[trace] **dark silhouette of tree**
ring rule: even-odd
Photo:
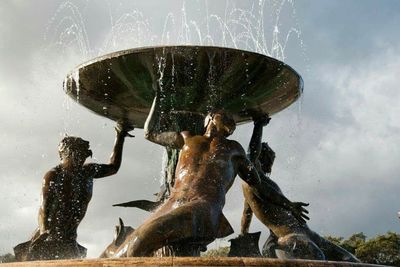
[[[229,256],[228,255],[230,249],[229,245],[228,247],[221,247],[214,249],[207,250],[207,252],[203,253],[202,252],[202,256],[209,257],[217,257],[221,256],[221,257],[225,256]]]
[[[379,235],[374,238],[370,239],[356,248],[356,256],[362,261],[367,263],[387,265],[394,266],[400,266],[400,234],[389,232],[384,235]]]
[[[386,265],[395,266],[400,266],[400,234],[389,232],[383,235],[378,235],[375,237],[367,240],[366,236],[362,232],[351,235],[347,240],[342,237],[327,236],[325,238],[338,245],[341,246],[347,250],[352,253],[363,262],[366,263]]]
[[[341,244],[342,247],[347,250],[353,254],[355,254],[357,248],[362,245],[366,242],[366,236],[363,232],[359,232],[354,234],[347,239],[342,241]]]
[[[14,255],[10,253],[6,253],[8,254],[0,255],[0,263],[5,263],[14,262],[16,261]]]

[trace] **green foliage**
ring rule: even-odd
[[[367,241],[356,248],[356,255],[361,261],[369,263],[387,265],[396,266],[400,266],[400,235],[393,232],[389,232],[384,235],[380,235]]]
[[[377,264],[395,266],[400,266],[400,234],[389,232],[384,235],[379,235],[373,238],[367,240],[366,236],[362,232],[351,235],[347,240],[342,237],[325,236],[325,238],[333,243],[342,247],[355,255],[359,259],[364,263]]]
[[[341,244],[342,247],[353,254],[355,254],[356,249],[360,246],[364,244],[366,240],[366,237],[364,233],[360,232],[354,234],[347,239],[342,241]]]
[[[228,254],[230,249],[229,245],[228,247],[220,247],[216,249],[207,250],[207,252],[203,253],[202,256],[209,257],[220,257],[218,256],[224,257],[228,256]]]
[[[6,253],[8,254],[0,255],[0,263],[5,263],[14,262],[16,261],[14,255],[10,253]]]

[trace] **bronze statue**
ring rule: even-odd
[[[243,182],[243,189],[245,200],[241,229],[241,235],[247,235],[253,212],[260,221],[270,229],[271,234],[263,248],[264,255],[268,257],[308,259],[322,260],[343,261],[360,262],[355,256],[338,246],[323,238],[308,228],[307,224],[298,220],[294,215],[281,207],[265,199],[261,199],[253,186]],[[263,129],[269,122],[270,118],[265,115],[254,118],[254,128],[248,150],[250,159],[256,167],[260,178],[271,187],[281,193],[279,186],[269,178],[275,154],[267,143],[261,143]]]
[[[101,253],[100,258],[110,258],[114,256],[116,252],[120,247],[126,240],[126,239],[134,230],[135,229],[129,226],[125,226],[121,218],[119,218],[119,223],[120,224],[115,227],[115,233],[113,241],[109,244],[105,250]]]
[[[228,257],[262,257],[262,256],[259,249],[259,240],[261,233],[262,232],[256,232],[254,233],[250,233],[242,234],[238,236],[235,238],[229,240],[231,244],[230,247],[229,254],[228,252]]]
[[[87,208],[92,196],[93,186],[93,179],[106,177],[115,174],[119,169],[121,164],[124,138],[129,135],[128,130],[132,130],[126,125],[119,123],[116,128],[116,139],[113,151],[108,164],[85,163],[86,159],[92,156],[92,152],[89,147],[89,142],[77,137],[69,136],[64,138],[59,145],[59,155],[61,160],[60,164],[46,173],[43,179],[41,208],[40,206],[38,222],[39,226],[30,240],[24,243],[17,245],[14,249],[17,260],[37,260],[82,258],[86,256],[86,249],[78,244],[76,240],[77,236],[77,228],[85,215]]]
[[[176,170],[175,184],[169,197],[146,221],[133,232],[115,255],[116,257],[133,256],[148,256],[161,247],[168,245],[203,247],[217,238],[227,236],[233,232],[232,228],[222,212],[225,201],[225,195],[231,186],[237,174],[249,184],[253,186],[260,197],[288,209],[299,218],[303,217],[304,203],[293,203],[264,183],[261,183],[256,170],[248,159],[245,152],[240,144],[227,138],[235,129],[235,122],[229,115],[221,111],[210,114],[206,117],[204,135],[191,135],[188,131],[174,132],[167,128],[171,125],[160,125],[165,121],[162,116],[168,116],[168,112],[155,112],[156,108],[160,107],[160,96],[156,95],[148,118],[146,122],[145,133],[146,138],[156,143],[181,149]]]

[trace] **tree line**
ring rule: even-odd
[[[325,236],[325,238],[342,247],[353,254],[364,263],[377,264],[383,265],[398,266],[400,267],[400,234],[393,232],[388,232],[385,234],[376,236],[368,239],[363,232],[359,232],[352,235],[346,239],[343,237]],[[208,250],[203,256],[227,256],[229,251],[229,247],[220,247],[220,248]]]

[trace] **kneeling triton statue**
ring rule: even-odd
[[[234,232],[222,212],[225,202],[225,196],[232,184],[237,174],[250,185],[254,187],[259,197],[268,200],[289,210],[298,219],[303,221],[305,203],[297,202],[291,202],[271,187],[260,181],[256,170],[248,159],[244,150],[238,142],[226,138],[235,131],[235,122],[227,113],[220,111],[210,113],[205,120],[205,133],[201,135],[191,135],[188,131],[178,132],[168,131],[168,125],[160,125],[165,121],[162,116],[168,116],[168,112],[155,112],[155,109],[160,107],[160,100],[157,94],[145,126],[145,137],[156,143],[181,149],[176,170],[175,184],[169,197],[149,218],[130,235],[115,256],[148,256],[161,247],[168,245],[188,246],[195,245],[201,247],[208,244],[217,238],[226,236]]]
[[[43,179],[42,194],[42,200],[39,212],[39,226],[29,241],[19,244],[14,248],[16,259],[20,261],[31,260],[40,260],[59,259],[82,258],[86,256],[86,248],[78,244],[76,240],[77,236],[77,228],[85,215],[92,196],[94,178],[100,178],[112,175],[118,171],[121,163],[124,139],[128,135],[128,129],[122,123],[116,126],[117,135],[113,151],[109,164],[100,164],[92,163],[84,164],[87,158],[93,154],[89,147],[89,142],[77,137],[68,136],[63,139],[59,145],[60,164],[46,173]]]
[[[270,236],[264,246],[263,251],[264,256],[272,258],[289,259],[306,259],[355,262],[360,262],[356,257],[341,247],[336,245],[322,237],[308,227],[306,223],[299,222],[291,213],[274,203],[259,198],[253,188],[246,183],[243,183],[243,191],[245,199],[241,230],[241,236],[247,236],[253,212],[260,221],[270,229]],[[249,153],[249,158],[253,163],[258,172],[260,179],[275,189],[276,191],[281,192],[280,187],[269,177],[275,157],[274,151],[270,148],[268,144],[261,142],[263,129],[269,122],[270,118],[267,116],[258,116],[254,118],[254,127],[248,151]]]

